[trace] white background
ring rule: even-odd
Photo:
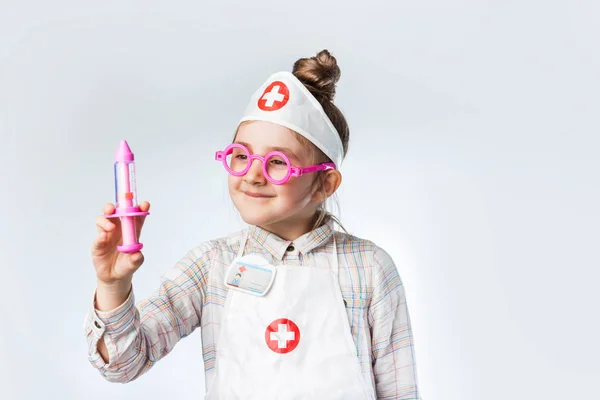
[[[156,399],[201,399],[205,388],[199,330],[178,344],[174,351],[138,380],[126,385],[108,383],[88,364],[82,322],[93,295],[95,276],[88,251],[95,234],[94,218],[114,195],[112,161],[120,139],[127,139],[137,158],[138,197],[153,204],[142,238],[146,262],[133,280],[139,300],[158,287],[160,276],[194,245],[244,227],[226,192],[226,173],[212,156],[227,144],[251,94],[275,70],[291,70],[294,61],[327,47],[337,58],[342,71],[336,102],[348,118],[351,129],[350,151],[342,170],[344,181],[339,193],[342,221],[350,233],[373,240],[393,256],[405,284],[414,332],[420,389],[424,400],[599,399],[600,324],[598,320],[599,176],[600,8],[598,1],[312,1],[185,1],[103,2],[3,0],[0,4],[0,351],[0,388],[2,399]]]

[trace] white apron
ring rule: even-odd
[[[209,386],[205,400],[259,399],[264,400],[318,399],[369,400],[375,399],[373,391],[366,383],[360,368],[356,350],[338,281],[338,267],[337,252],[334,234],[333,265],[296,266],[281,264],[275,266],[275,278],[268,292],[261,297],[231,289],[228,291],[216,355],[215,376]],[[237,256],[242,258],[248,235],[247,230]]]

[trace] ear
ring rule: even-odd
[[[314,193],[313,192],[312,200],[316,202],[323,202],[332,195],[333,195],[340,185],[342,181],[342,177],[341,173],[337,170],[328,170],[323,173],[319,179],[321,179],[320,185]]]

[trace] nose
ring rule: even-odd
[[[266,183],[266,178],[263,173],[262,166],[262,162],[258,159],[252,159],[250,167],[248,171],[244,176],[244,181],[249,184],[262,184]]]

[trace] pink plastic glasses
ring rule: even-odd
[[[298,177],[307,173],[336,169],[334,163],[324,163],[317,165],[306,167],[300,167],[292,166],[290,160],[284,153],[277,151],[269,152],[264,156],[253,154],[244,146],[237,143],[233,143],[228,146],[222,151],[217,151],[215,155],[215,160],[222,161],[225,168],[231,175],[238,176],[243,176],[248,172],[254,159],[259,159],[262,163],[262,167],[263,173],[267,180],[272,183],[278,185],[286,183],[290,177]]]

